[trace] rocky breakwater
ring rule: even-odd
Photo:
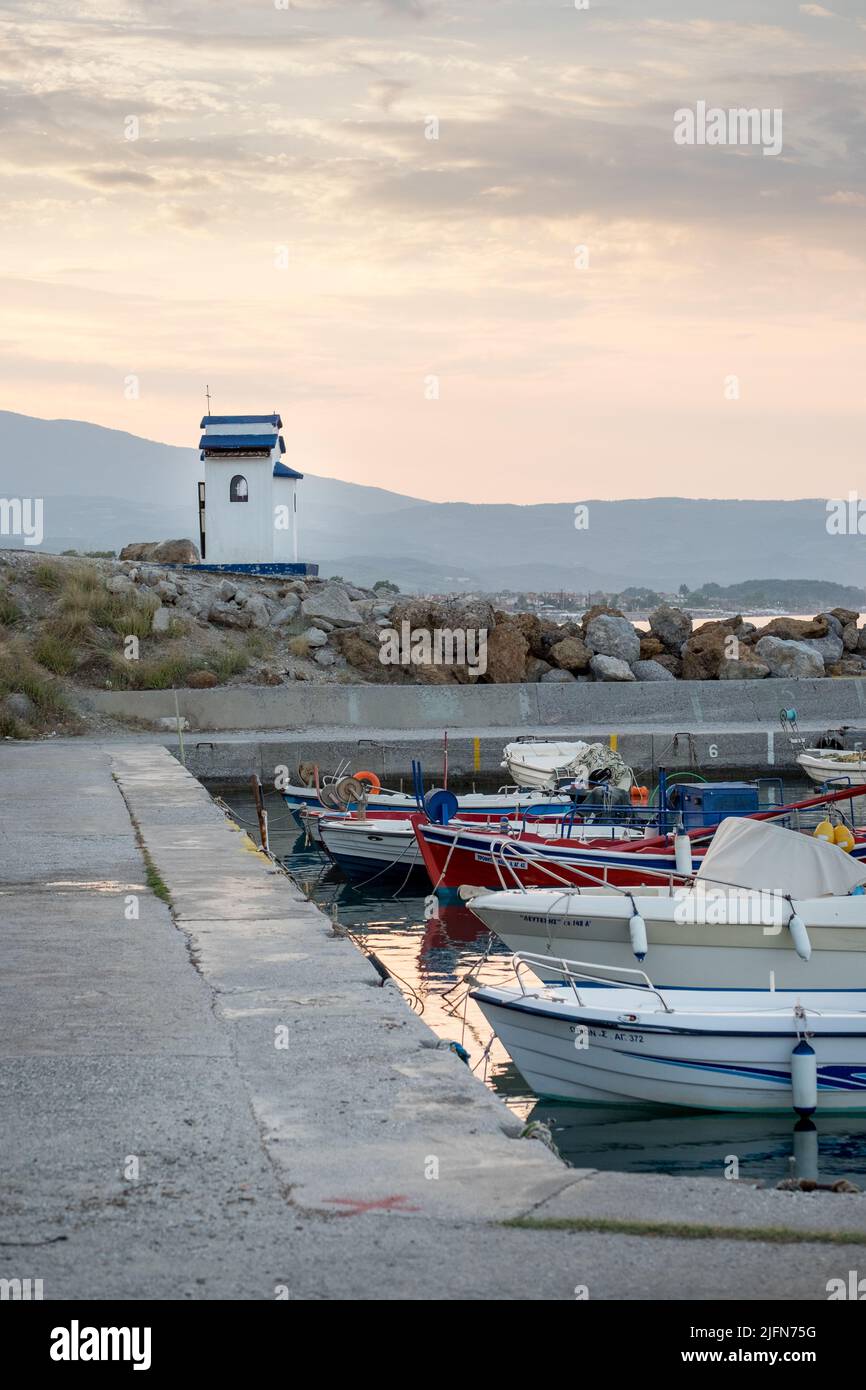
[[[481,598],[425,599],[362,588],[336,580],[272,580],[215,576],[188,570],[158,570],[152,564],[124,562],[110,584],[141,585],[157,596],[158,606],[153,617],[154,632],[170,626],[172,613],[182,612],[209,626],[266,632],[275,639],[271,681],[324,679],[398,684],[513,684],[517,682],[765,680],[772,677],[861,676],[866,668],[866,631],[858,627],[858,614],[838,608],[809,619],[778,617],[759,629],[738,616],[692,626],[691,614],[664,604],[649,615],[649,631],[641,631],[616,608],[596,605],[572,623],[557,623],[531,613],[506,613]]]

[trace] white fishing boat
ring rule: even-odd
[[[710,1110],[797,1111],[801,1114],[866,1111],[866,1014],[861,993],[816,993],[800,1001],[769,991],[720,993],[698,989],[665,993],[640,971],[631,970],[631,983],[603,980],[596,965],[557,960],[557,984],[537,985],[525,980],[524,967],[533,973],[550,970],[551,961],[528,955],[515,957],[515,987],[482,986],[471,994],[530,1087],[540,1096],[580,1102],[654,1104]]]
[[[583,786],[589,786],[592,782],[604,781],[608,786],[627,792],[634,783],[634,775],[619,754],[608,745],[600,743],[588,744],[583,741],[565,742],[520,740],[505,745],[501,765],[519,786],[551,792],[563,781],[576,781]]]
[[[797,756],[797,762],[803,769],[811,780],[819,784],[829,783],[844,785],[845,779],[849,779],[852,785],[862,784],[866,778],[866,753],[861,749],[847,751],[815,748],[807,748]]]
[[[409,874],[424,867],[411,820],[400,818],[357,820],[322,817],[318,823],[318,836],[322,847],[335,864],[349,877],[355,878],[388,872]]]
[[[559,959],[591,959],[601,965],[626,971],[645,958],[655,980],[664,988],[765,989],[772,985],[779,990],[866,990],[866,864],[845,854],[838,846],[762,822],[729,818],[720,825],[696,875],[679,888],[670,883],[617,891],[608,888],[552,889],[530,888],[475,894],[469,904],[472,911],[514,951]]]
[[[470,812],[492,817],[518,815],[543,807],[547,810],[564,814],[573,808],[573,803],[566,795],[554,800],[541,790],[522,790],[515,786],[504,786],[494,793],[461,793],[456,797],[458,812]],[[300,825],[303,810],[334,812],[357,801],[347,794],[342,803],[336,797],[327,807],[322,800],[323,795],[330,801],[333,792],[341,783],[323,783],[319,790],[298,784],[290,784],[282,789],[282,796],[287,807]],[[375,790],[368,791],[365,798],[367,810],[409,814],[418,810],[418,801],[414,793],[398,791],[377,786]]]

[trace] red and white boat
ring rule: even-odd
[[[559,822],[554,833],[544,828],[507,830],[463,825],[453,822],[439,826],[416,814],[411,820],[420,854],[434,889],[455,889],[465,885],[497,890],[532,887],[550,888],[584,886],[630,888],[648,884],[661,885],[698,868],[712,840],[716,826],[694,828],[680,835],[679,857],[673,834],[647,836],[642,832],[602,824]],[[744,818],[759,820],[778,820],[812,834],[814,825],[791,825],[799,813],[866,792],[866,788],[853,788],[760,812]],[[866,832],[853,831],[849,853],[856,859],[866,859]]]

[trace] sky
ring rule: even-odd
[[[289,462],[299,469],[439,500],[538,502],[641,496],[788,497],[843,494],[862,485],[866,200],[866,14],[861,0],[825,5],[776,0],[353,0],[69,0],[65,3],[0,3],[0,239],[0,407],[46,418],[80,418],[173,444],[195,445],[208,384],[215,413],[282,411]],[[699,104],[782,111],[783,145],[775,156],[758,145],[675,143],[676,112]]]

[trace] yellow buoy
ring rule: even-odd
[[[848,854],[853,848],[855,843],[855,839],[853,834],[848,826],[840,823],[834,828],[834,843]]]
[[[829,820],[825,819],[816,826],[813,833],[813,837],[830,843],[834,843],[834,829]]]

